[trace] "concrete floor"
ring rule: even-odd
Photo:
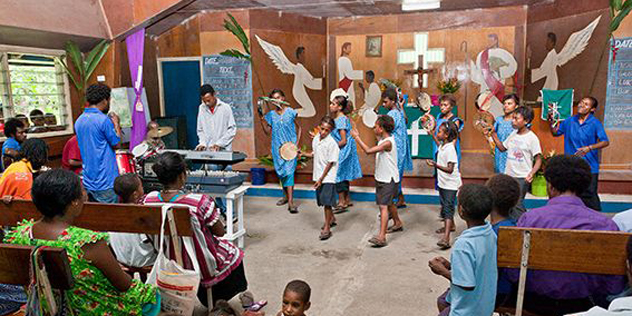
[[[356,203],[350,212],[337,215],[338,226],[332,229],[333,237],[326,241],[320,241],[318,237],[323,220],[323,211],[311,200],[298,200],[300,213],[295,215],[287,212],[286,207],[274,206],[278,198],[258,197],[245,197],[244,202],[245,221],[247,232],[245,243],[245,267],[250,289],[257,299],[265,299],[269,302],[265,310],[267,315],[274,315],[280,310],[283,287],[292,279],[302,279],[309,283],[312,289],[312,306],[308,315],[338,316],[373,315],[437,315],[436,298],[450,285],[447,280],[432,273],[428,267],[428,261],[435,256],[444,256],[449,259],[449,251],[440,251],[435,244],[439,237],[434,231],[443,224],[438,219],[439,206],[421,205],[411,205],[400,212],[405,228],[404,232],[388,235],[389,246],[379,249],[370,247],[367,241],[378,229],[376,204],[367,202]],[[457,236],[464,228],[464,222],[457,218]]]

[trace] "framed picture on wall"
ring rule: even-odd
[[[366,57],[381,57],[382,55],[382,36],[380,35],[378,36],[367,36],[366,39]]]

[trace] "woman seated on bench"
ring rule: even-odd
[[[214,302],[221,299],[228,301],[237,294],[247,289],[247,283],[242,261],[244,255],[242,251],[229,242],[218,238],[224,235],[224,224],[221,220],[219,210],[216,206],[213,199],[203,194],[187,194],[180,192],[186,183],[187,173],[187,166],[182,156],[174,152],[166,152],[159,155],[152,168],[163,187],[163,191],[151,191],[145,198],[144,203],[153,205],[168,204],[187,206],[190,211],[192,225],[194,232],[195,255],[200,266],[201,282],[198,293],[198,297],[203,304],[207,303],[207,289],[211,288]],[[193,266],[183,246],[182,253],[185,268],[193,270]]]
[[[159,304],[160,299],[154,286],[144,284],[130,278],[120,267],[107,244],[107,233],[100,233],[72,226],[74,219],[80,215],[87,195],[81,184],[80,178],[72,172],[60,169],[55,169],[43,173],[34,180],[31,193],[33,202],[43,217],[38,220],[25,220],[17,228],[6,235],[4,242],[12,244],[56,247],[63,248],[67,251],[74,280],[74,287],[65,293],[71,310],[77,315],[157,315],[160,309]]]

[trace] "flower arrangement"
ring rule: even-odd
[[[552,150],[545,154],[542,156],[542,164],[540,168],[537,172],[536,175],[544,175],[544,171],[549,160],[553,157],[557,155],[556,151],[554,150]]]
[[[461,85],[457,78],[450,78],[448,79],[439,81],[437,85],[438,90],[443,94],[453,94],[457,92],[460,89]]]

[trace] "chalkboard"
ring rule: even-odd
[[[612,61],[612,49],[610,52],[610,58],[608,80],[606,105],[604,117],[605,128],[619,130],[632,130],[632,37],[614,39],[615,46],[617,49],[615,61]]]
[[[242,59],[219,55],[203,56],[203,67],[202,71],[203,77],[203,83],[212,85],[219,99],[231,105],[237,128],[253,128],[252,83],[252,74],[250,62]]]

